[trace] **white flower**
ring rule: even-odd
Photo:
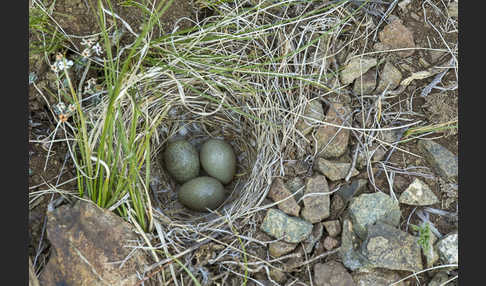
[[[103,53],[103,49],[102,48],[99,44],[100,43],[96,43],[96,45],[95,45],[91,48],[96,54],[97,55],[99,56],[100,55]]]
[[[85,48],[81,54],[84,58],[87,58],[91,56],[91,49],[87,48],[86,49]]]

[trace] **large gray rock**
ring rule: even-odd
[[[436,244],[435,246],[439,254],[441,261],[445,264],[457,264],[458,262],[458,234],[457,232],[453,232],[440,239]]]
[[[368,272],[356,272],[352,274],[353,278],[357,286],[388,286],[400,280],[400,276],[395,272],[390,270],[382,269],[373,269]],[[405,286],[405,282],[398,282],[400,283],[394,284],[394,286]]]
[[[350,84],[351,83],[377,64],[377,59],[368,57],[355,57],[350,60],[345,66],[343,70],[341,71],[340,76],[341,83],[344,85]]]
[[[351,163],[346,163],[327,160],[323,158],[318,158],[313,168],[318,171],[329,179],[333,181],[344,179],[347,175],[351,167]],[[351,176],[355,176],[360,173],[353,167],[352,169]]]
[[[418,238],[408,234],[388,224],[380,222],[377,223],[368,227],[368,235],[362,246],[362,253],[371,263],[373,267],[417,272],[423,269],[421,249],[418,243]]]
[[[323,264],[322,263],[318,263],[314,265],[314,285],[319,286],[354,286],[355,284],[352,277],[343,266],[341,263],[334,261],[330,261]]]
[[[269,198],[276,202],[279,201],[284,200],[277,205],[279,209],[288,214],[295,216],[299,216],[300,206],[296,202],[295,198],[292,196],[292,192],[288,189],[281,178],[275,178],[270,188],[268,195]]]
[[[301,214],[302,218],[312,223],[319,222],[326,218],[330,216],[330,202],[329,187],[327,181],[325,177],[321,175],[314,175],[313,177],[309,177],[306,181],[306,185],[303,202],[304,203],[304,207]]]
[[[361,240],[359,238],[353,231],[353,224],[349,219],[345,219],[343,223],[343,227],[341,239],[341,246],[339,251],[339,255],[345,267],[353,271],[362,268],[367,268],[371,266],[370,262],[368,260],[360,251]]]
[[[418,147],[424,152],[425,158],[436,172],[439,175],[445,179],[453,179],[457,177],[458,173],[458,158],[451,152],[441,145],[430,140],[419,140]]]
[[[439,202],[438,198],[434,194],[426,183],[417,178],[414,179],[414,180],[400,196],[399,198],[399,202],[404,204],[418,206],[425,206],[435,204]]]
[[[326,158],[337,158],[344,154],[347,149],[349,141],[350,133],[349,129],[341,128],[328,125],[321,125],[316,131],[316,150],[321,157]],[[352,118],[348,118],[351,109],[342,103],[330,103],[329,109],[326,114],[325,121],[339,126],[348,126]]]
[[[378,221],[382,221],[394,226],[398,226],[401,214],[398,202],[394,200],[389,196],[381,192],[378,192],[370,194],[363,194],[358,197],[352,199],[349,206],[349,213],[353,223],[353,228],[357,235],[363,239],[366,237],[366,230],[370,224],[371,225]]]
[[[40,285],[65,285],[78,286],[91,285],[96,286],[107,285],[122,286],[135,285],[139,280],[137,273],[144,273],[144,268],[149,262],[143,251],[127,247],[139,238],[131,225],[110,211],[102,209],[90,202],[78,201],[73,207],[63,206],[53,211],[48,213],[47,232],[48,238],[54,250],[53,254],[41,275],[40,280]],[[126,260],[123,264],[117,263]]]
[[[278,239],[282,239],[286,242],[292,243],[296,243],[300,242],[304,240],[309,236],[312,231],[312,224],[306,221],[299,218],[293,217],[287,215],[283,212],[279,210],[275,209],[268,209],[265,217],[260,227],[262,231]]]

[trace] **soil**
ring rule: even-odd
[[[53,98],[43,98],[31,84],[29,92],[29,134],[30,146],[29,157],[30,161],[29,194],[48,189],[49,185],[75,178],[74,166],[69,161],[65,163],[67,152],[66,144],[53,144],[50,157],[45,165],[49,146],[44,143],[32,142],[32,140],[42,140],[51,134],[58,124],[51,111],[52,106],[57,100]],[[414,94],[413,111],[425,114],[425,125],[442,123],[457,119],[458,90],[434,91],[425,98],[420,98],[419,94],[426,85],[430,83],[431,78],[415,81],[395,101],[407,100]],[[98,1],[68,0],[58,0],[53,2],[45,3],[47,8],[54,2],[54,17],[66,33],[81,36],[91,35],[100,31],[93,11]],[[424,12],[421,1],[412,1],[406,12],[396,7],[393,14],[401,19],[406,27],[412,30],[416,46],[438,49],[446,49],[446,44],[453,49],[457,44],[457,32],[440,34],[429,24],[424,22]],[[43,265],[49,256],[49,244],[43,230],[46,210],[50,200],[58,198],[58,194],[40,196],[37,200],[29,204],[29,257],[38,257],[35,268],[39,270],[39,265]],[[449,60],[449,55],[445,54],[439,56],[430,51],[418,50],[411,57],[403,59],[391,54],[386,57],[396,66],[400,68],[404,78],[415,72],[427,69],[431,65]],[[176,21],[182,17],[196,18],[196,10],[191,0],[174,1],[172,6],[160,19],[159,33],[164,33],[173,29]],[[29,60],[30,64],[29,71],[37,75],[37,84],[45,94],[56,93],[52,84],[52,74],[43,56],[39,54],[30,54]],[[129,23],[135,32],[139,32],[146,15],[141,9],[134,7],[124,7],[120,5],[121,1],[114,1],[113,10]],[[422,166],[429,167],[425,160],[402,152],[396,151],[390,158],[389,162],[400,168],[412,166]],[[435,133],[429,137],[443,136],[435,141],[458,155],[458,138],[457,131],[448,131],[443,133]],[[442,202],[432,207],[453,212],[457,211],[455,203],[450,204],[447,209],[442,206],[447,198],[441,190],[440,182],[438,178],[431,179],[423,178]],[[446,234],[458,227],[443,216],[431,215],[431,219],[441,233]],[[412,182],[413,176],[397,174],[395,178],[394,191],[397,196]],[[429,22],[435,27],[445,26],[444,17],[439,17],[431,6],[425,5],[425,10]],[[209,244],[204,248],[200,249],[195,257],[194,264],[199,265],[207,258],[209,249],[218,245]],[[375,179],[377,187],[387,192],[389,188],[385,175],[382,171]],[[415,140],[400,145],[404,150],[421,155]],[[65,43],[67,50],[81,51],[80,38],[71,43]],[[402,218],[405,222],[414,208],[401,205]],[[257,256],[265,259],[266,252],[258,247],[250,250]],[[62,186],[63,190],[76,192],[76,181]],[[452,69],[444,78],[445,85],[455,80]],[[292,273],[292,276],[299,277],[304,281],[308,278],[308,273]],[[191,26],[190,21],[183,21],[178,24],[180,30]],[[360,50],[372,51],[372,43],[367,42],[368,46],[356,48]],[[430,278],[426,275],[420,275],[420,283],[425,284]],[[30,32],[29,41],[41,41]],[[430,1],[445,11],[440,1]],[[415,278],[409,280],[411,285],[417,285]],[[38,247],[42,237],[42,246],[39,254]],[[325,259],[337,259],[334,255]],[[369,191],[373,191],[373,186],[368,186]],[[410,223],[419,223],[415,218]],[[62,131],[58,130],[58,136],[62,136]],[[348,153],[346,161],[350,158]]]

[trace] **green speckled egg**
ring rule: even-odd
[[[199,156],[197,151],[188,141],[184,140],[177,140],[169,143],[163,155],[165,166],[170,175],[179,183],[184,183],[198,176],[199,175],[200,165]]]
[[[225,193],[223,185],[217,180],[211,177],[203,176],[202,177],[198,177],[191,180],[182,185],[178,193],[178,198],[181,204],[193,210],[200,211],[206,211],[208,208],[212,210],[220,206],[223,202],[225,198]]]
[[[200,155],[200,160],[202,168],[206,171],[208,175],[217,179],[224,184],[229,183],[233,178],[235,174],[236,168],[236,158],[233,150],[231,145],[222,140],[214,139],[210,139],[203,144],[201,148]]]

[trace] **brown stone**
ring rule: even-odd
[[[321,102],[317,99],[315,99],[308,102],[305,108],[304,115],[306,117],[321,121],[324,119],[324,113],[323,108]],[[296,126],[297,130],[298,130],[304,135],[308,134],[312,129],[314,125],[315,127],[318,123],[315,122],[315,121],[303,118],[300,118],[297,123]]]
[[[289,243],[282,241],[276,241],[278,242],[273,242],[269,244],[269,252],[272,257],[279,257],[281,256],[289,253],[295,249],[297,245],[296,243]]]
[[[346,177],[351,167],[351,163],[345,163],[327,160],[323,158],[318,158],[313,168],[318,171],[332,181],[343,179]],[[351,174],[351,177],[358,175],[360,171],[357,171],[353,166]]]
[[[349,129],[340,128],[328,125],[322,125],[316,131],[316,145],[319,156],[326,158],[336,158],[344,154],[348,146],[350,134]],[[343,119],[347,119],[346,123],[350,122],[351,118],[347,118],[350,114],[350,109],[341,103],[331,103],[328,111],[326,115],[325,122],[341,126],[348,126]]]
[[[52,285],[89,286],[106,285],[126,286],[134,285],[139,281],[137,273],[143,273],[143,267],[149,263],[144,253],[140,250],[132,252],[133,248],[127,246],[132,245],[138,238],[131,225],[110,211],[102,209],[90,202],[80,201],[73,207],[63,206],[53,211],[48,213],[47,236],[54,249],[53,254],[41,275],[40,280],[41,285]]]
[[[329,193],[329,187],[327,181],[325,177],[321,175],[314,175],[313,177],[307,178],[303,201],[304,205],[301,215],[305,220],[314,223],[319,222],[326,218],[330,216],[330,195],[325,193]]]
[[[323,244],[324,248],[329,251],[333,249],[334,249],[339,246],[339,241],[337,239],[330,236],[328,236],[324,239]]]
[[[341,230],[341,225],[339,221],[340,220],[334,220],[330,221],[322,222],[327,232],[331,237],[335,237],[340,234]]]
[[[329,261],[324,264],[318,263],[314,265],[314,285],[319,286],[354,286],[355,284],[352,277],[341,263],[334,261]]]
[[[413,34],[408,28],[403,25],[401,20],[397,19],[384,27],[382,31],[379,33],[379,37],[380,41],[390,49],[415,48],[415,44]],[[414,52],[414,50],[403,50],[396,53],[401,57],[406,57],[411,56]]]
[[[268,195],[272,200],[276,202],[285,199],[287,200],[281,202],[277,205],[279,209],[288,214],[295,216],[299,216],[300,206],[296,203],[295,199],[292,195],[291,191],[286,186],[281,178],[275,178],[269,191]]]

